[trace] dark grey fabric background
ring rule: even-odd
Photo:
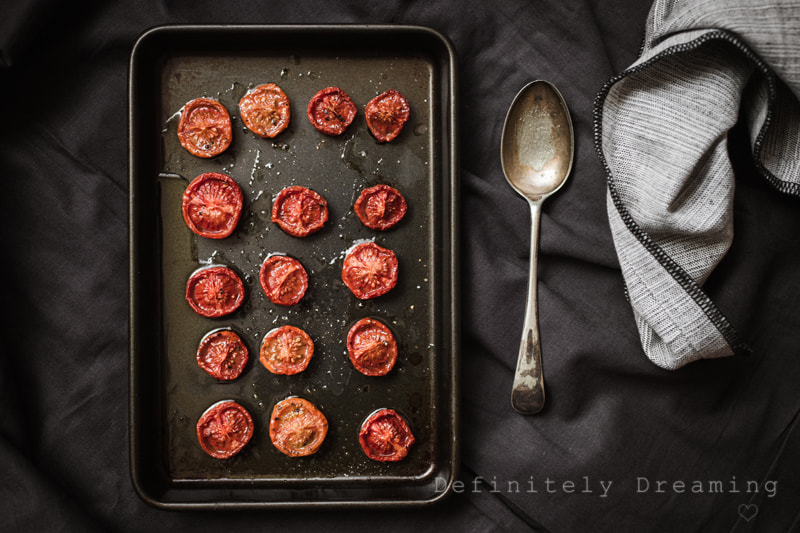
[[[0,275],[4,313],[0,365],[0,531],[410,531],[787,531],[800,525],[799,339],[800,323],[800,212],[797,200],[775,194],[757,177],[738,128],[730,137],[737,175],[734,246],[707,284],[708,291],[754,350],[751,357],[698,362],[674,373],[658,369],[643,356],[624,290],[606,218],[605,177],[594,151],[592,128],[593,99],[605,81],[635,60],[649,4],[638,0],[503,0],[496,2],[295,0],[291,2],[115,1],[74,4],[43,0],[6,1],[0,23]],[[462,299],[461,490],[433,507],[421,510],[218,512],[165,512],[147,506],[133,492],[128,465],[127,67],[132,45],[146,28],[167,23],[399,23],[431,26],[453,40],[459,59],[462,238]],[[523,84],[540,77],[560,87],[572,111],[577,145],[572,177],[564,190],[545,204],[540,255],[540,319],[548,404],[541,414],[526,418],[511,411],[509,395],[525,298],[529,233],[527,205],[505,183],[499,161],[499,141],[506,108]]]

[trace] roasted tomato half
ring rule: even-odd
[[[283,131],[288,127],[291,115],[289,99],[281,88],[272,82],[254,88],[249,91],[241,98],[239,105],[241,118],[247,128],[262,137],[273,138]]]
[[[225,174],[214,172],[207,172],[196,177],[188,186],[183,194],[182,205],[183,217],[188,227],[196,234],[202,237],[217,239],[228,237],[233,231],[240,220],[243,204],[243,193],[238,184],[231,178]]]
[[[208,98],[197,98],[185,104],[181,111],[177,134],[181,145],[193,155],[204,158],[214,157],[225,151],[232,142],[232,124],[228,111],[219,101]]]
[[[363,424],[359,433],[359,442],[365,454],[370,458],[377,461],[386,462],[398,461],[406,457],[410,448],[416,440],[407,422],[394,409],[380,409],[371,414]]]
[[[273,204],[271,220],[279,225],[285,232],[297,237],[305,237],[320,230],[328,219],[328,209],[326,200],[313,190],[300,186],[290,186],[280,191]]]
[[[342,280],[358,299],[370,299],[383,295],[396,285],[398,274],[398,261],[395,253],[372,242],[366,242],[354,246],[348,253],[343,262]]]
[[[354,211],[363,224],[371,229],[383,231],[392,228],[404,217],[407,211],[407,204],[405,199],[397,189],[387,185],[380,184],[363,190],[354,205]]]
[[[219,329],[206,334],[200,342],[196,355],[198,365],[211,376],[217,379],[226,381],[235,379],[240,376],[249,359],[248,349],[238,334],[228,329]]]
[[[388,374],[394,366],[398,355],[397,343],[390,329],[380,321],[370,318],[363,318],[350,328],[347,338],[347,348],[350,360],[358,371],[368,376],[382,376]]]
[[[300,262],[292,257],[281,255],[272,255],[265,260],[261,267],[259,277],[262,288],[267,297],[275,304],[289,306],[297,304],[303,297],[308,287],[308,274]]]
[[[275,374],[291,375],[299,373],[306,369],[314,353],[314,343],[308,334],[302,329],[289,325],[284,325],[269,332],[263,340],[260,351],[260,361],[266,369]]]
[[[186,300],[195,312],[206,317],[219,317],[229,314],[238,309],[244,300],[245,293],[243,284],[240,278],[232,269],[222,266],[212,266],[199,269],[192,274],[187,283],[186,292]]]
[[[393,89],[389,89],[371,100],[365,107],[365,117],[367,125],[371,133],[378,141],[385,142],[391,141],[399,135],[409,118],[410,108],[407,100],[404,95]]]
[[[218,459],[227,459],[239,453],[250,440],[254,431],[254,424],[251,416],[246,409],[234,401],[230,400],[224,400],[209,407],[199,419],[196,429],[198,441],[203,450],[211,456]]]
[[[328,429],[328,421],[321,411],[309,401],[298,397],[289,397],[277,403],[273,409],[270,419],[269,428],[270,438],[274,446],[281,452],[290,457],[299,457],[311,455],[317,452],[325,439]]]
[[[314,95],[310,100],[307,111],[307,116],[314,127],[321,132],[333,136],[341,135],[353,121],[357,113],[357,109],[350,96],[338,87],[327,87]]]

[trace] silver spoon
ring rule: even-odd
[[[543,408],[545,396],[538,325],[537,298],[537,273],[538,239],[542,203],[565,183],[572,167],[574,148],[574,139],[570,115],[564,99],[556,88],[548,82],[537,79],[521,89],[510,106],[504,124],[501,142],[501,163],[508,183],[529,202],[531,214],[531,237],[529,275],[525,317],[511,399],[513,408],[523,414],[535,414]]]

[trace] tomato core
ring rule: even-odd
[[[382,409],[373,413],[363,424],[359,433],[359,442],[365,454],[371,459],[382,462],[392,462],[399,461],[406,457],[410,448],[416,440],[407,422],[394,409]]]
[[[290,397],[277,403],[273,409],[270,419],[269,431],[272,443],[280,452],[290,457],[302,457],[312,455],[318,451],[326,437],[328,430],[328,422],[325,416],[317,407],[307,400],[297,397]]]
[[[314,95],[309,102],[307,116],[316,129],[323,133],[334,136],[341,135],[353,121],[357,113],[357,109],[351,98],[342,89],[335,87],[327,87]]]
[[[365,117],[368,128],[374,137],[380,142],[389,142],[393,140],[399,135],[410,116],[410,108],[407,100],[404,95],[394,89],[390,89],[370,100],[365,109]]]
[[[232,142],[232,123],[227,109],[218,101],[208,98],[197,98],[185,104],[182,109],[177,131],[180,144],[188,151],[197,157],[208,158],[214,157],[225,151]]]
[[[358,299],[371,299],[385,294],[396,285],[398,273],[398,261],[395,253],[372,242],[359,244],[352,248],[345,258],[343,265],[342,280]]]
[[[394,366],[397,358],[397,343],[390,329],[380,321],[370,318],[365,318],[358,321],[350,330],[347,337],[347,347],[349,358],[356,369],[363,374],[370,376],[382,376],[388,374]]]
[[[227,459],[239,453],[249,441],[253,435],[254,425],[252,418],[246,409],[232,400],[225,400],[210,406],[201,416],[196,427],[197,438],[202,449],[211,456],[218,459]]]
[[[241,338],[231,330],[224,329],[209,332],[201,341],[197,351],[196,358],[199,366],[211,376],[220,380],[234,380],[241,374],[249,359],[248,350]]]
[[[396,225],[405,215],[407,211],[407,204],[405,199],[397,189],[387,185],[380,184],[363,190],[354,204],[354,211],[364,225],[374,230],[385,231]]]
[[[188,280],[186,290],[186,299],[194,311],[205,317],[219,317],[232,313],[241,305],[244,299],[244,286],[238,275],[228,267],[217,266],[203,268],[195,272]]]
[[[328,218],[328,209],[326,200],[313,190],[300,186],[290,186],[280,191],[273,204],[271,220],[279,225],[285,232],[297,237],[304,237],[321,230]]]
[[[260,352],[260,361],[266,369],[275,374],[291,375],[299,373],[306,369],[314,354],[314,343],[308,334],[302,329],[288,325],[270,331],[263,340]]]
[[[289,306],[297,304],[303,297],[308,287],[308,274],[300,262],[292,257],[281,255],[274,255],[267,258],[262,265],[259,276],[261,286],[267,297],[275,304]]]
[[[182,199],[182,212],[185,223],[196,234],[202,237],[217,239],[228,237],[233,232],[241,217],[243,202],[243,193],[238,184],[230,177],[222,173],[208,172],[198,176],[187,186]]]
[[[247,128],[259,136],[266,138],[273,138],[283,131],[288,127],[291,116],[291,110],[289,100],[283,90],[277,84],[269,83],[257,87],[251,90],[240,99],[239,105],[241,118]]]

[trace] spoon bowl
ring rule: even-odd
[[[501,163],[506,179],[513,189],[528,201],[531,214],[531,243],[528,286],[525,317],[511,397],[512,407],[521,414],[535,414],[543,408],[545,396],[538,325],[537,278],[538,242],[542,202],[564,185],[571,171],[574,155],[574,135],[569,111],[561,94],[551,83],[537,79],[523,87],[516,96],[509,109],[505,120],[501,141]]]

